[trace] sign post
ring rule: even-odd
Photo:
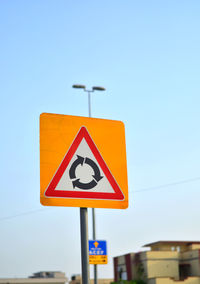
[[[89,284],[89,266],[88,247],[88,213],[87,208],[80,208],[80,219],[81,237],[81,251],[82,269],[82,283],[85,284]]]
[[[127,168],[126,157],[125,134],[124,124],[120,121],[54,114],[44,113],[40,115],[40,200],[42,205],[47,206],[59,206],[80,207],[81,237],[82,269],[83,284],[89,284],[89,267],[88,244],[88,223],[87,208],[105,208],[126,209],[128,206],[128,191]]]

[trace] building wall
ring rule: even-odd
[[[176,281],[172,279],[168,278],[153,278],[148,280],[148,284],[200,284],[200,278],[198,277],[191,277],[187,278],[184,282],[182,281]]]
[[[184,251],[188,250],[188,246],[183,244],[173,243],[175,244],[168,243],[164,244],[166,243],[158,243],[151,246],[151,251]]]
[[[166,277],[172,277],[176,279],[177,281],[179,278],[179,267],[178,256],[178,252],[174,251],[165,252],[163,251],[148,251],[150,252],[145,252],[146,260],[144,257],[143,262],[145,263],[146,261],[146,268],[147,278]]]
[[[109,284],[115,280],[111,278],[112,279],[98,279],[98,284]],[[68,283],[71,284],[81,284],[82,282],[82,281],[81,277],[78,278],[74,280],[72,280]],[[94,284],[94,279],[90,279],[90,284]]]
[[[191,278],[190,281],[197,281],[198,276],[200,280],[200,244],[193,244],[189,245],[189,242],[171,242],[169,243],[156,243],[151,246],[152,250],[143,252],[133,253],[116,257],[114,260],[115,281],[123,280],[127,280],[144,279],[142,280],[150,279],[151,283],[149,284],[156,284],[152,283],[158,280],[151,280],[155,278],[160,279],[169,279],[161,281],[169,281],[170,278],[177,281],[181,280],[185,280]],[[119,275],[124,275],[120,279]],[[118,273],[121,271],[121,274]]]
[[[200,251],[199,249],[197,250],[192,250],[184,252],[183,251],[180,255],[180,264],[189,264],[190,266],[190,276],[200,276]]]
[[[114,257],[113,259],[113,263],[114,267],[113,266],[114,270],[114,280],[115,282],[118,281],[118,268],[117,270],[118,266],[118,257]]]
[[[198,249],[199,251],[200,247],[200,244],[193,244],[191,245],[190,245],[188,249],[191,250],[197,250]]]
[[[18,279],[13,278],[13,279],[6,278],[4,279],[0,279],[0,284],[65,284],[67,279],[44,279],[40,278],[42,279],[37,278],[33,279],[28,279],[28,278],[26,279],[22,278],[24,279],[16,278]]]
[[[140,279],[146,280],[147,278],[162,277],[172,277],[178,280],[179,278],[179,266],[178,257],[179,253],[175,251],[149,251],[145,252],[142,252],[134,254],[131,254],[120,256],[114,259],[114,266],[115,282],[120,280],[120,272],[121,270],[121,276],[127,276],[121,279],[125,280]]]
[[[65,284],[68,280],[66,276],[65,278],[65,273],[64,273],[57,271],[42,271],[40,272],[34,273],[33,275],[28,278],[0,278],[0,284]]]
[[[126,263],[126,259],[124,254],[123,256],[119,256],[118,259],[117,275],[117,279],[119,279],[116,281],[122,280],[120,279],[127,280],[127,274]]]
[[[146,280],[148,276],[148,272],[147,257],[147,252],[141,252],[137,254],[135,254],[133,265],[134,265],[134,279],[141,279],[145,281]]]
[[[115,281],[124,280],[131,280],[133,276],[132,273],[132,254],[127,254],[122,256],[116,257],[114,259],[114,279]]]
[[[162,251],[170,251],[177,250],[176,247],[177,246],[173,246],[170,244],[165,244],[159,245],[161,244],[156,244],[152,246],[151,249],[153,251],[159,251],[157,250]]]
[[[112,279],[98,279],[98,284],[109,284],[114,281],[113,277]],[[90,284],[94,284],[94,279],[91,279],[90,282]]]

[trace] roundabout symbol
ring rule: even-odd
[[[46,149],[46,143],[50,141],[52,136],[50,135],[47,139],[42,136],[41,143],[41,164],[42,170],[41,174],[42,178],[41,191],[41,201],[43,205],[54,206],[91,207],[92,208],[126,208],[128,204],[126,185],[126,180],[124,176],[126,168],[125,161],[121,155],[121,151],[120,150],[122,145],[113,151],[109,139],[109,146],[104,148],[106,156],[102,157],[101,153],[97,147],[85,126],[81,126],[74,139],[74,131],[73,129],[73,133],[67,141],[70,143],[73,138],[73,141],[70,147],[66,149],[66,153],[62,152],[64,156],[55,172],[55,162],[58,164],[61,159],[60,152],[56,153],[56,157],[54,161],[54,168],[50,167],[51,171],[47,171],[46,167],[46,163],[51,166],[50,159],[47,153],[51,152],[54,148],[51,144]],[[115,163],[113,159],[114,153],[118,154],[118,161],[119,165],[115,168]],[[51,178],[51,173],[54,169],[55,173],[47,187],[46,186],[47,181]],[[113,143],[117,143],[118,140],[112,140],[112,135],[106,138],[111,139]],[[42,126],[49,127],[44,119]],[[67,127],[72,124],[71,120],[65,125]],[[125,192],[122,191],[117,182],[124,188]],[[110,169],[108,167],[105,161],[109,160]],[[108,139],[97,141],[105,143]],[[109,122],[109,134],[112,129]],[[60,131],[57,137],[60,139]],[[63,144],[58,144],[59,147],[63,146]],[[114,171],[115,177],[112,173],[111,170]],[[52,117],[49,118],[52,124]],[[46,136],[48,131],[44,131]],[[123,126],[120,121],[120,127]],[[124,183],[121,177],[124,177]],[[114,131],[113,135],[117,133]],[[122,134],[124,135],[124,129]],[[54,155],[52,157],[54,160]]]
[[[98,166],[92,159],[88,158],[89,157],[84,158],[81,156],[77,155],[77,159],[73,162],[69,170],[69,175],[70,179],[76,179],[72,181],[73,187],[73,188],[77,188],[85,190],[89,190],[95,187],[98,183],[103,177],[102,175],[101,177],[100,171]],[[76,177],[76,169],[79,165],[83,166],[84,163],[88,165],[93,169],[94,173],[92,176],[93,178],[90,182],[86,183],[81,182],[80,180],[81,179]]]

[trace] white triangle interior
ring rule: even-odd
[[[114,191],[108,180],[97,161],[86,141],[85,138],[83,138],[73,156],[70,162],[64,172],[62,176],[55,189],[56,190],[72,191],[79,192],[97,192],[110,193],[114,193]],[[86,183],[84,184],[91,182],[94,178],[93,179],[94,172],[93,168],[89,165],[85,163],[85,158],[88,158],[95,162],[98,167],[100,171],[100,175],[104,177],[98,181],[96,185],[92,188],[87,190],[78,188],[77,187],[73,187],[73,182],[74,180],[79,179],[81,183]],[[79,164],[76,168],[75,173],[76,178],[70,178],[69,171],[72,165],[77,158],[77,155],[83,157],[84,159],[83,165]]]

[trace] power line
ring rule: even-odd
[[[143,188],[139,190],[132,191],[132,194],[134,191],[134,193],[138,192],[136,193],[147,191],[151,191],[163,188],[165,188],[178,185],[183,184],[189,183],[193,182],[198,181],[200,180],[200,177],[195,177],[197,178],[188,179],[180,181],[169,183],[161,185],[151,187]]]
[[[38,209],[24,212],[14,215],[4,217],[0,218],[0,222],[1,221],[9,220],[14,218],[28,215],[36,213],[43,211],[45,211],[49,209],[49,208],[47,209]]]
[[[193,178],[179,181],[170,183],[168,183],[161,185],[151,187],[143,188],[139,190],[130,191],[130,193],[139,193],[147,191],[151,191],[160,189],[165,188],[182,184],[191,183],[191,182],[200,181],[200,177],[195,177],[197,178]],[[38,209],[24,212],[14,215],[4,217],[0,218],[0,222],[16,218],[16,217],[20,217],[32,214],[34,214],[39,212],[43,212],[51,208],[46,208],[48,209]]]

